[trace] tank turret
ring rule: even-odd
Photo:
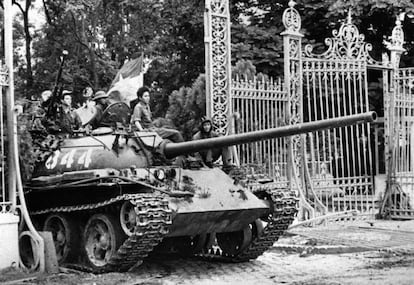
[[[304,123],[257,131],[220,137],[218,138],[210,138],[201,140],[178,143],[169,143],[164,146],[163,153],[168,158],[172,158],[181,155],[189,154],[211,148],[218,148],[264,140],[289,136],[311,132],[320,130],[340,127],[367,122],[373,122],[376,118],[376,112],[366,112],[364,113],[318,121]]]

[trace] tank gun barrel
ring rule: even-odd
[[[375,121],[377,114],[374,112],[367,112],[363,113],[311,122],[309,122],[262,130],[213,138],[177,143],[169,143],[164,146],[164,155],[168,158],[172,158],[181,155],[189,154],[208,149],[225,147],[242,144],[276,138],[284,137],[327,129],[335,128]]]

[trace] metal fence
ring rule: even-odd
[[[232,81],[232,86],[231,90],[233,114],[237,113],[241,119],[236,119],[234,127],[236,132],[246,132],[278,127],[286,125],[286,119],[288,98],[286,93],[283,89],[284,84],[281,79],[277,80],[266,80],[255,77],[251,80],[239,78]],[[269,140],[242,145],[237,147],[237,151],[241,166],[250,166],[274,178],[279,181],[287,181],[287,156],[288,142],[286,138],[278,138]]]

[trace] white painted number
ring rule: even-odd
[[[74,161],[74,158],[76,153],[76,149],[74,149],[69,152],[64,154],[60,159],[60,164],[58,165],[65,165],[66,168],[71,168]],[[89,166],[92,161],[92,149],[89,149],[83,153],[78,159],[77,163],[78,165],[82,165],[86,168],[89,167]],[[46,160],[45,165],[47,169],[54,169],[58,164],[59,157],[61,153],[60,151],[56,151]]]
[[[82,165],[87,168],[90,164],[92,160],[91,159],[92,153],[92,149],[88,149],[85,153],[80,156],[77,163]]]
[[[74,155],[76,151],[76,149],[74,149],[62,156],[60,163],[60,165],[66,165],[66,168],[70,168],[72,166],[73,160]]]
[[[55,151],[46,161],[45,165],[47,169],[52,169],[56,167],[58,160],[59,154],[60,156],[60,151]]]

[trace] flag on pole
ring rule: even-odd
[[[118,72],[111,85],[111,87],[107,94],[108,94],[108,99],[112,102],[124,102],[128,104],[132,100],[136,98],[136,93],[139,88],[143,85],[143,76],[146,70],[143,55],[135,59],[130,60],[124,63],[124,64]]]

